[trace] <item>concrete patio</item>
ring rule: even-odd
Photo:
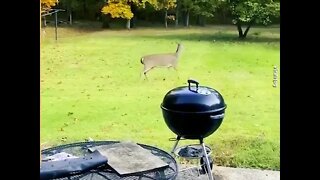
[[[238,168],[234,168],[218,166],[214,166],[214,180],[280,180],[280,171],[262,170],[256,169]],[[205,174],[199,174],[199,173],[196,167],[192,168],[189,167],[189,168],[184,165],[182,165],[178,168],[183,169],[188,168],[188,170],[182,171],[180,171],[178,175],[177,180],[208,180],[208,176]]]

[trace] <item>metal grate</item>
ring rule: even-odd
[[[198,159],[203,157],[204,155],[203,149],[202,148],[200,144],[193,144],[189,145],[183,146],[177,148],[174,150],[174,154],[179,157],[181,157],[189,159]],[[209,156],[211,153],[211,148],[207,146],[205,146],[206,150],[206,152]]]
[[[155,147],[150,146],[142,144],[137,144],[151,152],[151,153],[160,158],[165,162],[169,164],[169,166],[165,168],[150,171],[142,172],[125,176],[120,176],[107,165],[104,165],[85,173],[71,176],[63,178],[59,178],[59,180],[106,180],[104,179],[113,180],[172,180],[176,179],[177,174],[178,170],[177,164],[175,160],[171,155],[164,151]],[[91,142],[81,142],[63,145],[58,146],[46,149],[41,151],[42,159],[48,156],[51,156],[58,153],[65,152],[71,154],[75,156],[84,156],[91,152],[88,151],[89,148],[104,145],[109,145],[119,143],[119,141],[93,141]]]

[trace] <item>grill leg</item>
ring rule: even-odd
[[[214,180],[211,169],[209,160],[208,155],[206,151],[206,148],[204,143],[202,141],[201,143],[202,147],[205,158],[205,162],[208,172],[207,172],[209,179],[210,180]]]
[[[181,138],[180,136],[177,136],[176,141],[171,152],[173,154],[177,146],[179,141]]]

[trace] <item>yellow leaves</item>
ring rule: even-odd
[[[176,6],[176,0],[156,0],[156,2],[157,2],[155,6],[154,6],[156,10],[159,10],[164,9],[168,10],[172,8],[175,8]]]
[[[117,18],[130,19],[132,18],[134,14],[133,14],[129,5],[121,2],[116,3],[111,1],[112,2],[108,2],[107,5],[104,6],[101,11],[104,14],[110,14],[112,18]]]
[[[176,0],[109,0],[107,4],[100,10],[104,14],[110,14],[112,18],[116,18],[131,19],[134,15],[131,10],[130,4],[133,4],[141,8],[145,8],[145,6],[147,2],[153,6],[154,8],[158,10],[163,9],[170,9],[176,7]]]
[[[58,0],[41,0],[41,4],[43,5],[50,6],[55,6],[58,2]]]
[[[57,0],[41,0],[41,11],[43,11],[51,9],[51,7],[56,6],[54,5],[58,4],[59,1]]]
[[[165,5],[167,9],[174,8],[176,7],[176,0],[166,0],[165,3]]]
[[[41,0],[41,6],[47,8],[51,8],[51,7],[56,5],[58,2],[58,0]]]

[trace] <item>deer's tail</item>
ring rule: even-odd
[[[144,58],[142,57],[140,60],[141,64],[144,64],[143,61]]]

